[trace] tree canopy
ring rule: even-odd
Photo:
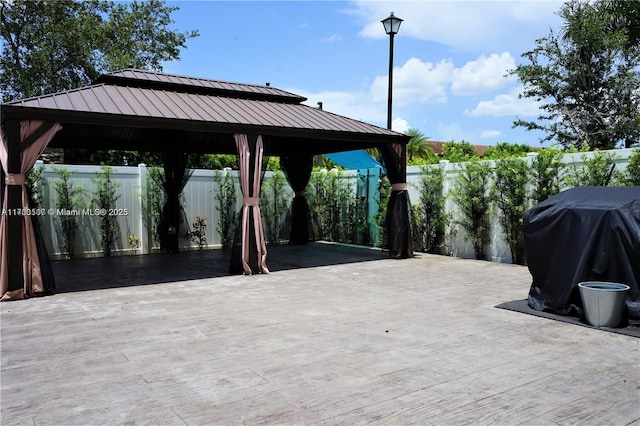
[[[437,158],[433,151],[432,147],[428,140],[429,138],[422,133],[418,128],[411,128],[404,133],[411,138],[406,146],[407,162],[412,165],[414,161],[418,163],[422,162],[426,162],[430,163],[437,162]]]
[[[529,62],[519,65],[512,71],[524,85],[523,97],[541,102],[541,114],[533,122],[517,118],[513,126],[522,126],[529,130],[541,130],[547,134],[541,141],[554,141],[565,147],[600,149],[611,149],[623,145],[629,148],[640,139],[640,47],[640,0],[599,0],[592,2],[573,0],[564,4],[558,13],[566,23],[561,34],[552,31],[546,36],[536,41],[536,48],[521,55]]]
[[[163,62],[179,59],[181,49],[186,48],[186,40],[198,36],[197,30],[180,32],[171,28],[173,21],[170,15],[179,8],[166,6],[164,0],[134,1],[130,3],[117,3],[105,0],[76,1],[72,0],[14,0],[0,3],[0,91],[3,101],[11,100],[71,89],[89,84],[102,73],[129,67],[161,71]]]

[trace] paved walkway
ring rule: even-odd
[[[226,276],[228,261],[221,251],[74,261],[55,263],[60,293],[47,297],[1,304],[1,425],[114,425],[127,424],[176,425],[226,424],[421,425],[495,424],[506,425],[640,425],[640,339],[495,308],[498,303],[526,297],[531,280],[526,267],[421,254],[408,260],[392,260],[375,250],[316,244],[303,247],[273,247],[269,252],[270,275]]]

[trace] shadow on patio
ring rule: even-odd
[[[221,250],[206,250],[202,251],[189,251],[173,254],[154,254],[130,256],[120,256],[64,260],[52,262],[56,285],[55,293],[61,293],[132,286],[153,284],[228,276],[230,252]],[[377,249],[321,242],[316,242],[301,246],[280,245],[268,247],[267,265],[272,273],[284,270],[370,261],[389,257],[387,253]]]

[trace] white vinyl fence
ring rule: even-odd
[[[509,246],[505,241],[504,235],[498,222],[498,209],[494,206],[491,223],[491,242],[487,252],[487,258],[493,261],[507,263],[512,262]],[[473,247],[472,243],[464,238],[464,232],[456,226],[450,224],[446,232],[445,249],[448,255],[465,258],[475,258]],[[450,163],[446,161],[441,161],[440,165],[428,166],[426,167],[443,167],[445,174],[444,178],[443,191],[446,196],[453,187],[453,183],[456,177],[464,169],[464,163]],[[420,166],[409,166],[407,170],[407,179],[411,201],[418,203],[418,186],[420,171],[424,168]],[[596,152],[565,154],[562,161],[566,167],[565,172],[574,167],[579,168],[584,164],[584,160],[592,159]],[[628,158],[635,149],[620,149],[608,151],[616,154],[615,171],[624,171],[628,163]],[[445,209],[447,216],[451,218],[458,214],[457,207],[450,197],[446,197]],[[531,152],[524,160],[530,163],[537,154]],[[492,166],[496,161],[487,160]]]
[[[57,165],[38,164],[34,167],[43,167],[43,174],[47,182],[44,188],[42,213],[39,217],[45,242],[50,255],[54,259],[63,258],[59,215],[63,213],[56,210],[56,193],[53,184],[60,177],[53,171],[54,167],[67,169],[72,174],[71,183],[83,189],[81,208],[75,213],[78,221],[75,244],[75,257],[102,256],[98,223],[99,218],[94,211],[99,207],[91,204],[91,199],[97,187],[93,181],[101,170],[99,166]],[[119,197],[112,213],[117,215],[117,238],[112,255],[144,254],[152,252],[160,247],[152,235],[151,217],[147,205],[148,167],[141,165],[137,167],[113,167],[112,181],[118,184]],[[182,202],[189,225],[193,224],[196,215],[206,217],[206,248],[220,248],[220,236],[216,230],[219,216],[215,206],[218,187],[214,180],[215,170],[194,170],[182,194]],[[511,262],[511,256],[494,213],[491,228],[491,243],[488,253],[489,259],[499,262]],[[447,231],[446,250],[449,255],[473,259],[474,253],[471,243],[463,238],[462,231],[451,226]],[[418,202],[418,182],[422,167],[410,166],[407,170],[407,181],[412,202]],[[463,168],[462,164],[442,162],[437,166],[445,168],[444,194],[449,191],[456,176]],[[566,154],[563,161],[569,165],[580,166],[585,155],[588,159],[593,153]],[[623,170],[633,149],[613,150],[618,157],[617,170]],[[237,210],[241,208],[241,196],[236,171],[225,170],[216,173],[230,173],[236,182]],[[343,177],[352,181],[355,192],[358,170],[342,172]],[[197,249],[196,243],[180,238],[181,250]],[[127,243],[130,235],[137,237],[141,242],[140,248],[134,249]],[[446,211],[449,216],[457,214],[455,204],[447,198]],[[264,179],[268,179],[274,174],[267,172]],[[287,185],[286,190],[292,196],[291,190]],[[530,156],[525,161],[532,161]]]

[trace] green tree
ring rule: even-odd
[[[640,186],[640,149],[634,149],[632,153],[628,159],[628,164],[625,170],[623,179],[623,183],[628,186]]]
[[[483,155],[483,159],[498,159],[516,157],[524,157],[527,153],[532,151],[531,146],[524,144],[514,144],[506,142],[501,142],[494,146],[489,146]]]
[[[463,171],[457,175],[453,182],[452,199],[458,207],[459,213],[453,222],[461,227],[465,232],[464,238],[472,242],[476,259],[486,259],[486,249],[490,242],[490,219],[491,199],[489,187],[492,175],[492,171],[487,162],[475,160],[465,163]]]
[[[635,25],[623,17],[637,13],[638,1],[629,2],[630,12],[623,7],[627,2],[600,0],[593,2],[573,0],[564,4],[558,13],[566,24],[561,35],[551,31],[549,35],[537,40],[535,48],[522,54],[528,63],[519,65],[510,73],[517,76],[524,85],[523,97],[541,102],[541,113],[536,120],[529,121],[518,118],[513,124],[531,130],[540,130],[546,133],[541,142],[554,140],[563,146],[581,148],[586,143],[592,149],[610,149],[622,144],[629,146],[640,137],[640,98],[637,94],[637,89],[640,85],[640,53],[629,29]]]
[[[567,167],[568,172],[564,179],[568,187],[587,186],[615,186],[623,179],[621,171],[616,170],[616,161],[621,157],[614,152],[596,151],[590,159],[586,154],[581,155],[582,165],[573,164],[573,167]]]
[[[188,39],[198,36],[198,31],[179,32],[171,28],[174,23],[170,15],[179,8],[166,6],[163,0],[134,1],[129,4],[102,0],[77,1],[71,0],[12,0],[0,2],[0,37],[2,42],[0,56],[0,92],[4,101],[71,89],[89,84],[102,73],[125,67],[134,67],[142,69],[162,70],[162,62],[180,59],[180,49],[185,48]]]
[[[445,241],[445,230],[448,222],[448,218],[445,209],[445,198],[443,189],[445,177],[444,169],[438,165],[424,167],[420,170],[418,189],[419,197],[418,204],[414,205],[415,223],[412,224],[412,235],[414,239],[414,244],[416,248],[421,249],[429,253],[441,253],[443,249]]]
[[[551,149],[545,149],[538,152],[538,154],[533,160],[531,164],[532,190],[532,199],[534,204],[538,204],[556,194],[560,192],[561,184],[561,177],[564,166],[562,162],[563,155],[562,151]]]
[[[412,137],[407,144],[406,148],[407,162],[411,164],[417,161],[432,163],[437,162],[437,158],[433,151],[433,149],[426,136],[419,130],[415,128],[411,128],[405,132],[405,135]]]
[[[493,200],[499,209],[498,221],[504,234],[504,239],[509,246],[513,264],[524,265],[526,254],[522,229],[524,212],[529,208],[529,196],[527,190],[527,184],[529,180],[529,167],[524,160],[516,158],[506,158],[496,161],[495,170],[495,181],[491,191]]]
[[[117,217],[113,212],[116,206],[116,202],[121,197],[117,190],[121,184],[112,181],[112,175],[115,170],[108,166],[102,166],[100,172],[96,173],[96,177],[91,180],[96,185],[96,189],[93,193],[92,204],[102,212],[98,215],[100,238],[100,243],[105,257],[109,257],[112,250],[118,234],[117,225]]]
[[[471,160],[478,157],[477,151],[474,146],[470,143],[464,140],[457,142],[452,140],[444,144],[443,149],[443,159],[448,160],[451,162],[463,162]]]
[[[82,188],[74,185],[71,181],[73,173],[64,168],[53,168],[54,173],[58,175],[59,179],[56,179],[53,184],[54,189],[57,195],[56,203],[57,215],[59,222],[59,229],[62,236],[62,252],[68,258],[73,258],[75,251],[75,232],[77,228],[77,216],[75,212],[81,206],[83,193]]]

